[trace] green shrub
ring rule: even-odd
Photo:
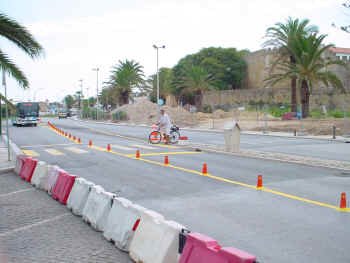
[[[210,105],[204,105],[203,108],[203,113],[212,113],[212,109]]]
[[[284,109],[282,109],[279,107],[272,107],[267,110],[267,112],[271,115],[275,117],[282,117],[283,114],[291,111],[290,107],[287,106],[286,108],[286,105]]]
[[[344,118],[344,112],[339,110],[332,110],[334,111],[329,111],[328,115],[329,117],[338,118]]]
[[[123,121],[128,119],[127,113],[123,111],[118,111],[112,114],[112,119],[115,120],[119,121]]]
[[[317,119],[323,118],[325,117],[324,113],[320,110],[314,110],[310,112],[311,117]]]

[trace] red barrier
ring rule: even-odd
[[[15,172],[18,175],[20,175],[20,173],[26,158],[28,158],[24,155],[17,155],[16,161]]]
[[[72,175],[69,175],[67,172],[63,171],[59,171],[59,175],[54,186],[52,190],[52,197],[57,200],[61,203],[65,205],[66,205],[68,198],[74,184],[76,176]]]
[[[234,248],[221,248],[217,241],[211,238],[201,234],[197,233],[190,233],[187,237],[185,246],[179,262],[180,263],[252,263],[256,262],[256,257],[245,252]]]
[[[19,176],[20,174],[21,178],[28,182],[31,182],[31,179],[33,175],[33,173],[36,167],[37,162],[38,161],[29,157],[25,159],[24,164],[23,163]]]

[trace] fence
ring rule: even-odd
[[[306,105],[294,105],[283,103],[272,104],[252,103],[245,105],[238,105],[228,104],[212,107],[207,105],[203,107],[203,112],[208,113],[212,113],[207,115],[207,119],[202,118],[201,125],[202,128],[217,129],[223,129],[228,122],[233,121],[238,122],[242,130],[251,131],[258,131],[263,133],[276,132],[292,133],[296,136],[301,135],[325,135],[350,137],[350,100],[343,103],[333,104],[326,106],[313,103]],[[292,112],[292,109],[296,109],[296,112]]]

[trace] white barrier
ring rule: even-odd
[[[72,189],[68,199],[67,202],[67,207],[71,210],[72,210],[73,214],[80,216],[82,215],[84,207],[86,203],[91,189],[94,185],[94,184],[82,178],[76,178]]]
[[[82,214],[83,220],[91,224],[92,227],[98,231],[104,231],[105,226],[107,221],[108,215],[112,206],[114,194],[105,191],[102,187],[97,185],[97,186],[92,187]]]
[[[137,221],[141,216],[141,211],[146,211],[147,209],[140,206],[134,204],[130,201],[124,198],[115,198],[110,212],[107,220],[106,227],[103,234],[106,239],[110,241],[113,240],[116,247],[124,251],[128,251],[132,239],[134,234],[134,228]]]
[[[58,176],[59,174],[59,170],[61,170],[58,166],[54,165],[48,165],[48,176],[46,180],[44,180],[44,188],[51,196],[51,191],[55,184]]]
[[[161,215],[149,210],[141,214],[141,222],[135,233],[130,245],[130,249],[129,253],[131,258],[136,262],[151,263],[177,263],[179,259],[178,249],[179,245],[179,234],[185,227],[173,221],[166,221]]]
[[[22,162],[22,158],[25,158],[25,155],[17,155],[16,157],[16,161],[15,170],[14,170],[17,175],[19,175],[20,172],[23,164]]]
[[[47,182],[48,172],[48,166],[45,162],[41,161],[38,161],[32,177],[31,180],[31,184],[40,189],[44,189],[45,185],[46,180]]]

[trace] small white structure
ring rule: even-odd
[[[239,125],[234,121],[226,125],[225,124],[224,132],[225,146],[225,150],[228,152],[239,152],[240,148],[240,133],[241,129]]]
[[[333,47],[335,48],[331,48],[329,49],[335,53],[337,58],[340,60],[345,60],[350,61],[350,48],[345,48]]]

